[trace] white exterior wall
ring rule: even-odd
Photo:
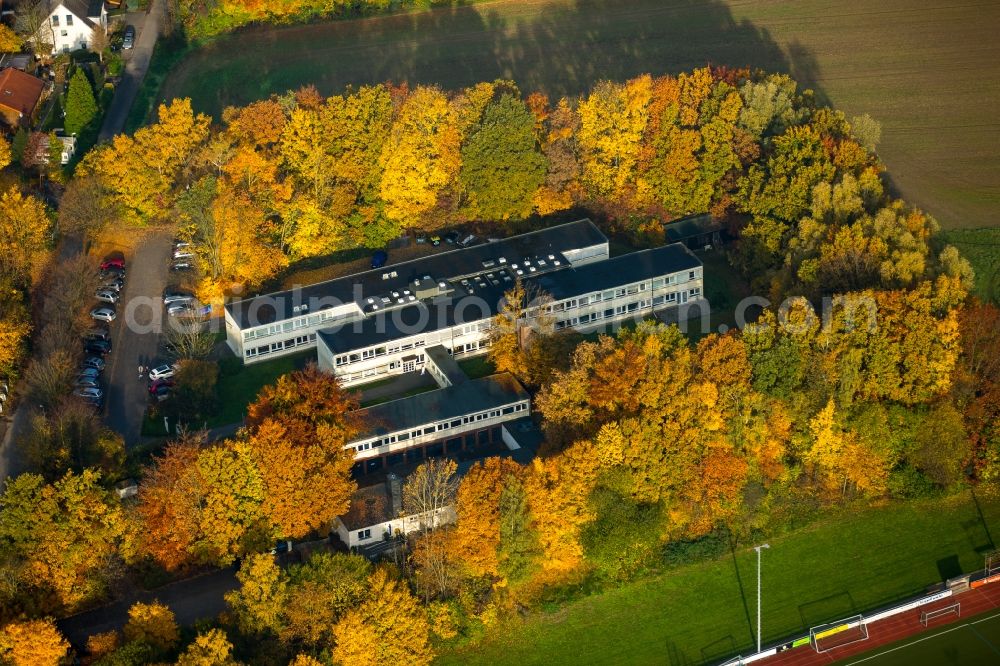
[[[473,412],[451,419],[432,421],[415,428],[392,432],[351,442],[344,447],[355,451],[355,460],[359,461],[399,452],[415,447],[481,430],[526,416],[530,413],[530,399],[523,399],[477,412]]]
[[[453,327],[370,346],[345,353],[333,354],[324,344],[320,344],[319,367],[336,375],[345,387],[365,383],[387,376],[409,372],[423,367],[425,360],[422,348],[439,344],[450,350],[456,358],[482,354],[487,351],[492,317]],[[703,298],[703,270],[701,266],[694,268],[552,303],[547,308],[546,317],[551,318],[557,329],[570,328],[585,330],[605,325],[610,322],[677,305],[690,304]],[[403,358],[415,357],[412,368],[404,365]],[[611,316],[605,316],[610,309]]]
[[[429,516],[430,512],[425,514],[401,517],[354,530],[348,530],[340,519],[336,519],[334,528],[342,541],[350,547],[354,548],[373,544],[397,533],[409,534],[420,529],[421,518]],[[438,510],[434,523],[434,527],[438,527],[453,523],[457,517],[453,505]],[[370,533],[367,537],[362,538],[362,533],[366,530]]]
[[[231,350],[247,364],[293,353],[306,349],[316,347],[316,332],[341,323],[345,324],[362,318],[362,311],[354,302],[310,313],[304,313],[298,316],[270,324],[253,327],[241,330],[226,310],[227,343]]]
[[[87,48],[90,43],[94,30],[85,21],[86,17],[79,17],[60,3],[49,16],[50,27],[43,26],[40,31],[46,31],[43,35],[44,41],[53,41],[53,53],[66,52]],[[102,4],[100,17],[90,20],[106,31],[107,27],[107,12]],[[53,21],[54,17],[58,19],[58,26]],[[72,21],[67,21],[67,17],[72,17]]]

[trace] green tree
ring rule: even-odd
[[[499,100],[487,106],[480,122],[473,130],[461,149],[462,163],[460,178],[469,200],[470,207],[478,217],[490,219],[522,218],[530,212],[534,194],[545,180],[546,158],[538,151],[534,131],[534,118],[523,102],[509,94],[504,94]]]
[[[77,134],[89,125],[97,115],[98,109],[91,84],[83,70],[78,68],[70,80],[65,106],[65,131],[70,134]]]

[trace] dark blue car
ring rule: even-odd
[[[375,252],[372,258],[372,262],[371,267],[374,269],[383,267],[387,263],[388,257],[387,252],[380,250]]]

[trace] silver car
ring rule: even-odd
[[[95,296],[99,301],[112,304],[117,304],[119,297],[118,293],[111,289],[100,289],[95,292]]]
[[[93,319],[101,321],[111,322],[116,319],[116,311],[113,307],[101,306],[91,310],[90,315]]]

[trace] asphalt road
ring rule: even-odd
[[[131,14],[125,17],[136,25],[138,32],[134,48],[125,54],[126,66],[107,113],[99,135],[98,141],[108,141],[115,135],[122,132],[134,100],[148,69],[163,18],[165,4],[163,0],[153,0],[149,11],[141,21],[142,25],[138,26],[139,20],[132,21]]]
[[[138,376],[138,365],[154,366],[161,360],[157,356],[160,326],[163,316],[162,295],[168,280],[168,263],[172,246],[172,237],[164,232],[155,232],[147,235],[136,249],[134,256],[126,257],[126,284],[122,301],[118,305],[118,316],[113,328],[112,339],[113,345],[109,367],[105,372],[106,386],[106,424],[124,437],[126,447],[139,443],[143,416],[148,403],[145,379]]]
[[[149,592],[134,593],[112,604],[66,618],[57,622],[62,633],[76,646],[83,646],[90,635],[103,632],[122,629],[128,618],[128,609],[136,602],[140,601],[148,603],[155,599],[166,605],[174,612],[176,620],[181,626],[190,626],[200,619],[214,617],[226,609],[224,594],[239,587],[235,577],[235,568],[226,568],[177,582]]]

